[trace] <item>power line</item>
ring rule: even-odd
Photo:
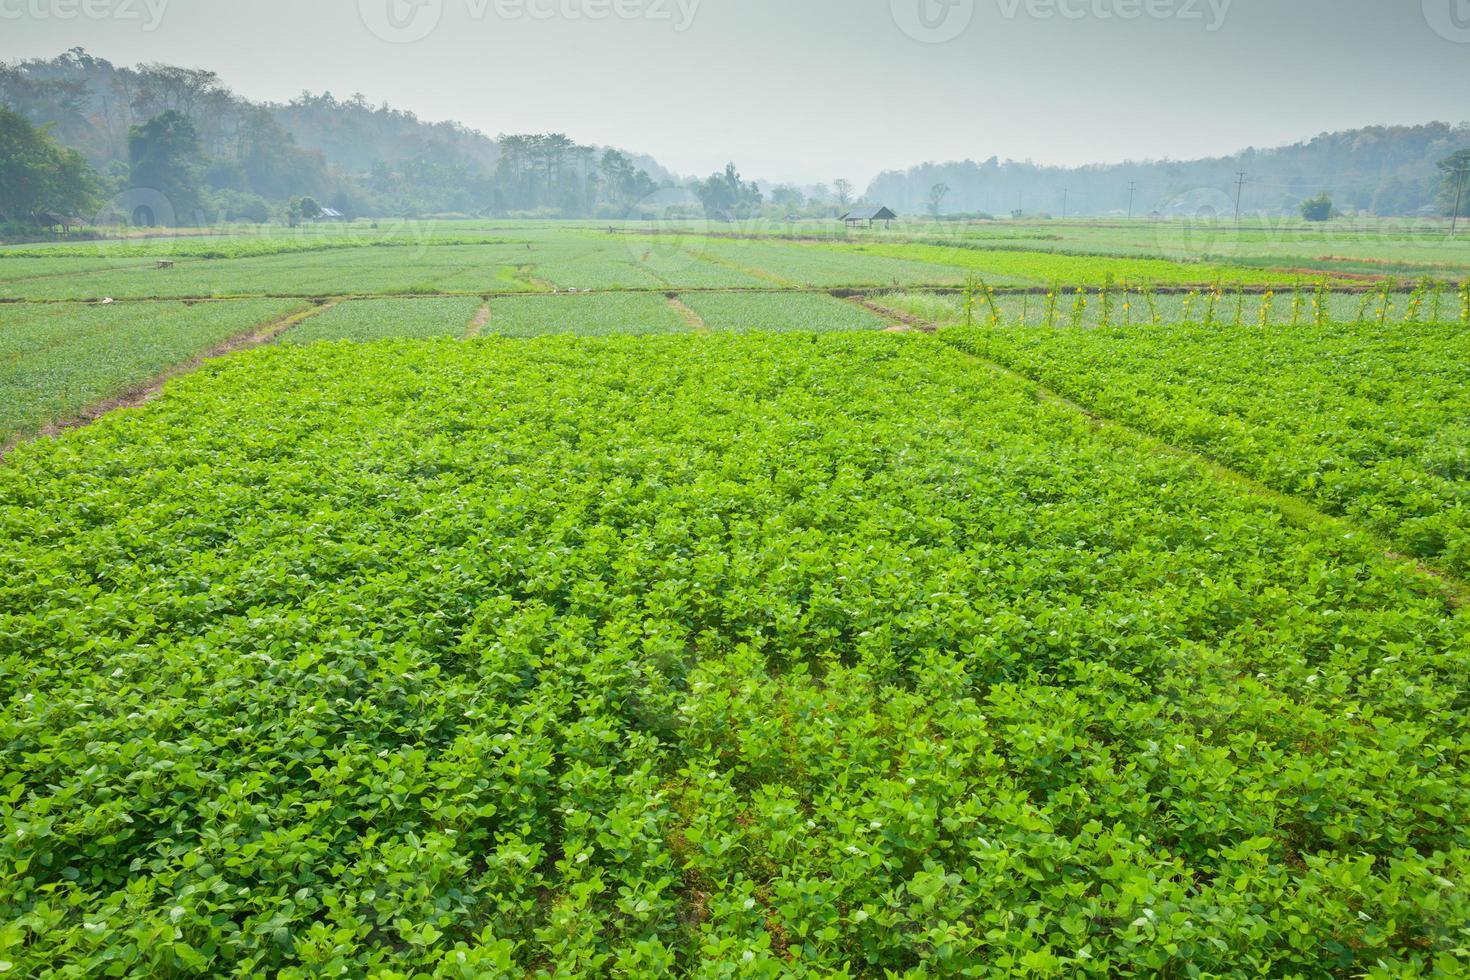
[[[1246,171],[1238,172],[1237,189],[1235,216],[1235,223],[1238,225],[1240,221],[1241,201],[1242,200],[1243,188],[1247,180],[1248,175]]]
[[[1130,181],[1129,188],[1129,195],[1128,216],[1131,220],[1133,213],[1135,196],[1137,185],[1137,181]]]
[[[1459,167],[1455,172],[1457,176],[1457,185],[1456,200],[1452,220],[1450,236],[1455,237],[1463,195],[1464,178],[1470,173],[1470,165]]]

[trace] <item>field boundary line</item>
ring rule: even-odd
[[[937,327],[917,316],[888,308],[875,302],[860,294],[853,294],[845,297],[840,297],[884,318],[897,321],[905,331],[915,331],[931,334],[937,333]],[[890,327],[889,332],[901,332],[895,327]]]
[[[480,336],[484,328],[489,322],[491,318],[491,307],[488,297],[478,309],[474,317],[467,326],[462,339],[474,339]]]
[[[92,424],[116,411],[139,407],[155,399],[169,381],[197,370],[207,362],[272,343],[283,334],[303,322],[327,311],[337,304],[337,299],[320,300],[314,306],[275,319],[220,342],[191,357],[168,368],[144,382],[131,386],[112,396],[92,403],[73,415],[50,421],[33,434],[17,436],[0,447],[0,464],[5,463],[19,446],[57,436]]]
[[[798,288],[804,288],[795,283],[767,270],[753,266],[748,266],[729,258],[717,255],[704,249],[696,249],[693,254],[699,258],[717,265],[740,272],[760,281],[773,283],[783,290]]]
[[[1404,555],[1384,536],[1345,517],[1328,513],[1304,498],[1274,488],[1198,451],[1178,446],[1139,428],[1103,414],[1051,389],[1038,380],[1001,362],[956,347],[936,338],[946,348],[1002,377],[1019,382],[1032,391],[1039,401],[1079,414],[1088,420],[1094,432],[1104,433],[1140,448],[1189,462],[1216,480],[1271,506],[1289,523],[1303,529],[1331,532],[1345,539],[1351,539],[1376,552],[1389,564],[1411,571],[1442,594],[1451,607],[1458,609],[1470,604],[1470,585],[1443,569]]]
[[[680,314],[691,331],[698,334],[707,334],[711,332],[708,326],[699,313],[689,306],[676,294],[671,293],[667,297],[668,305]]]
[[[399,300],[472,298],[476,297],[509,298],[554,295],[619,295],[633,293],[665,293],[672,289],[682,293],[822,293],[841,298],[880,292],[924,292],[945,295],[963,294],[964,286],[953,283],[860,283],[816,286],[796,284],[777,279],[769,285],[747,286],[680,286],[675,283],[580,289],[574,292],[538,278],[527,283],[539,288],[519,290],[450,290],[419,292],[363,292],[326,295],[319,293],[243,293],[219,295],[141,296],[113,297],[0,297],[0,307],[15,305],[98,305],[151,303],[221,303],[260,299],[290,299],[320,302],[332,297],[338,300]],[[1048,285],[994,285],[996,296],[1046,296],[1052,289]],[[1182,296],[1211,288],[1212,283],[1186,285],[1171,284],[1151,287],[1155,296]],[[1268,291],[1280,296],[1294,284],[1272,286],[1255,285],[1226,289],[1226,295],[1262,296]],[[1335,284],[1331,287],[1333,295],[1377,294],[1376,288]],[[721,262],[725,266],[755,276],[754,269]],[[1400,288],[1393,291],[1394,296],[1411,296],[1413,289]],[[1092,293],[1101,288],[1102,284],[1088,284],[1082,287]],[[1075,291],[1076,285],[1063,285],[1063,291]]]

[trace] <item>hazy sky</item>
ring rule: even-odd
[[[1320,132],[1369,124],[1470,120],[1470,0],[0,0],[0,59],[53,55],[78,45],[120,64],[159,60],[216,70],[235,91],[255,99],[286,100],[307,89],[388,101],[430,119],[456,119],[488,133],[562,130],[576,139],[648,152],[681,174],[708,173],[733,158],[750,178],[865,181],[878,171],[933,160],[998,157],[1071,164],[1151,157],[1189,158],[1294,141]]]

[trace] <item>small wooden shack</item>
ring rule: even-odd
[[[841,219],[850,227],[860,226],[865,223],[870,228],[874,227],[877,222],[882,221],[885,227],[891,227],[891,222],[897,219],[897,214],[885,206],[874,208],[865,208],[844,214]]]

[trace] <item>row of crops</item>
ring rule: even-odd
[[[1076,257],[1029,251],[984,251],[959,245],[811,243],[682,235],[568,233],[558,238],[469,242],[458,239],[347,244],[326,239],[281,243],[199,240],[178,245],[178,254],[160,253],[160,246],[107,243],[40,249],[0,249],[0,299],[24,300],[422,294],[449,293],[479,294],[563,290],[764,289],[795,286],[814,288],[960,286],[968,276],[981,275],[994,286],[1041,286],[1061,277],[1070,285],[1098,286],[1109,279],[1172,285],[1221,283],[1257,286],[1290,282],[1290,275],[1269,270],[1113,256]],[[171,264],[159,268],[160,254]]]
[[[72,418],[83,410],[149,380],[213,346],[308,308],[301,300],[264,300],[217,304],[142,303],[105,306],[69,304],[29,304],[0,306],[0,448],[17,436],[38,431],[55,420]]]
[[[1364,323],[1384,330],[1452,322],[1470,325],[1470,285],[1458,291],[1426,282],[1409,292],[1334,290],[1325,283],[1297,286],[1281,293],[1249,294],[1219,286],[1166,294],[1142,287],[1105,282],[1096,288],[1017,295],[1001,293],[972,277],[967,288],[943,294],[909,291],[871,293],[875,309],[820,293],[784,291],[565,293],[478,297],[387,297],[343,300],[293,328],[282,337],[286,343],[426,337],[646,334],[688,332],[772,332],[882,329],[905,317],[936,325],[1051,326],[1054,334],[1081,327],[1147,332],[1159,344],[1176,323],[1196,324],[1229,344],[1242,331],[1269,326],[1306,339],[1327,331],[1350,345],[1357,334],[1342,323]],[[202,303],[149,301],[97,305],[65,303],[0,305],[0,445],[58,419],[67,419],[227,339],[309,308],[305,300],[257,299]],[[1124,342],[1110,335],[1077,339],[1076,346]],[[1056,336],[1030,338],[1032,344],[1068,345],[1071,341]],[[1179,363],[1172,350],[1163,352],[1173,365]]]
[[[1190,324],[1134,330],[1119,328],[1079,331],[958,329],[941,332],[946,342],[1010,367],[1112,419],[1121,420],[1221,462],[1272,487],[1294,493],[1383,536],[1404,554],[1423,558],[1462,577],[1470,577],[1470,331],[1457,324],[1404,326],[1369,322],[1328,330],[1225,330]]]
[[[566,333],[584,336],[662,333],[877,329],[889,322],[858,305],[821,294],[688,294],[683,308],[662,293],[617,293],[611,294],[498,297],[487,303],[478,297],[381,298],[343,301],[314,311],[306,301],[275,299],[236,300],[193,303],[146,301],[104,305],[61,303],[0,305],[0,448],[55,421],[72,419],[223,342],[308,310],[312,314],[280,335],[281,343],[493,335],[527,337]]]
[[[1363,541],[1293,524],[1194,465],[1052,403],[938,338],[862,333],[396,341],[271,347],[207,365],[142,410],[18,451],[0,470],[0,958],[18,975],[766,976],[1125,975],[1417,975],[1458,969],[1468,907],[1467,619],[1433,582]],[[1413,369],[1369,335],[1365,386]],[[1412,404],[1356,423],[1394,439]]]

